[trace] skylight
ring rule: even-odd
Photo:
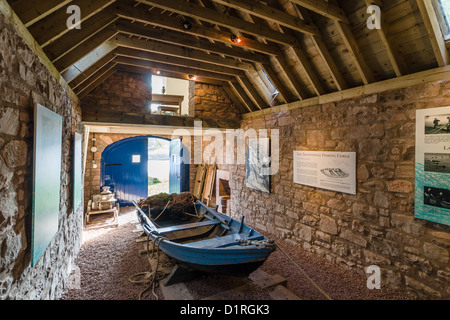
[[[441,27],[445,40],[450,40],[450,0],[437,0],[438,19],[440,22]]]

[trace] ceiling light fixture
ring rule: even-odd
[[[192,28],[192,24],[188,21],[184,21],[183,24],[183,28],[186,30],[190,30]]]
[[[240,44],[242,41],[243,40],[239,37],[233,34],[234,35],[231,35],[230,39],[233,43]]]
[[[197,80],[197,76],[193,75],[189,75],[189,79],[195,81]]]

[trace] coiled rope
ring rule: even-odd
[[[152,255],[150,258],[149,250],[149,246],[151,234],[147,235],[147,257],[149,261],[153,258],[156,250],[157,257],[155,270],[152,272],[144,272],[135,274],[129,278],[130,282],[138,284],[147,284],[146,288],[140,292],[139,296],[139,300],[141,300],[143,294],[152,288],[152,293],[157,300],[159,300],[158,296],[155,292],[155,288],[157,288],[159,284],[158,281],[163,279],[165,275],[161,271],[158,275],[158,269],[160,262],[159,246],[161,241],[168,239],[161,236],[156,237],[153,243]],[[143,277],[140,279],[134,279],[138,277]]]

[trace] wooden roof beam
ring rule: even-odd
[[[121,21],[117,23],[116,29],[121,33],[133,35],[167,43],[204,51],[211,52],[248,61],[264,63],[268,61],[268,57],[264,55],[247,52],[237,47],[233,47],[231,48],[221,44],[213,44],[209,41],[205,39],[198,39],[188,36],[185,34],[168,30],[161,30],[125,21]]]
[[[346,82],[338,68],[330,52],[322,38],[323,37],[312,36],[310,37],[314,44],[318,52],[330,74],[338,90],[343,90],[349,88]],[[292,4],[295,11],[300,18],[304,20],[308,23],[315,25],[306,9],[297,5],[298,4]]]
[[[231,88],[232,88],[235,93],[239,98],[241,102],[245,105],[250,112],[254,112],[255,111],[260,110],[255,104],[254,102],[249,96],[238,81],[230,81],[229,83]]]
[[[75,29],[71,30],[56,41],[45,47],[44,51],[45,51],[47,55],[53,62],[65,55],[72,50],[81,44],[86,42],[98,33],[115,22],[118,18],[117,16],[108,13],[100,12],[100,13],[92,17],[85,22],[85,26],[80,29]]]
[[[60,9],[69,5],[72,0],[48,0],[44,1],[40,0],[18,0],[12,3],[12,7],[15,12],[20,18],[23,23],[27,28],[38,21],[41,20],[56,11]]]
[[[349,21],[345,13],[342,9],[337,6],[332,4],[327,1],[321,0],[289,0],[292,2],[312,11],[336,21],[343,22],[341,23],[349,24]]]
[[[130,65],[121,64],[119,63],[116,67],[118,71],[134,73],[150,75],[156,75],[157,70],[144,68],[142,67],[138,67]],[[166,71],[161,71],[159,76],[178,79],[192,81],[189,77],[189,74],[183,73],[178,73]],[[222,85],[224,81],[197,76],[197,80],[194,81],[197,82],[218,85]]]
[[[94,65],[101,59],[114,51],[117,47],[114,40],[111,39],[101,44],[98,48],[97,48],[71,66],[65,71],[61,73],[66,81],[71,82],[75,78],[80,76],[84,72]]]
[[[297,46],[298,42],[296,38],[282,33],[269,28],[254,24],[232,16],[227,15],[221,12],[184,1],[174,0],[137,0],[138,2],[157,7],[162,9],[167,10],[186,16],[193,18],[197,18],[204,21],[221,26],[241,31],[241,32],[258,37],[262,37],[273,42],[285,45]]]
[[[29,28],[30,32],[34,37],[38,43],[43,48],[70,31],[67,25],[67,20],[69,17],[66,7],[62,7],[50,15],[34,24]],[[80,23],[82,23],[91,17],[95,15],[116,1],[114,0],[73,0],[70,5],[76,5],[80,7],[82,15],[81,18]]]
[[[231,81],[235,80],[235,77],[227,75],[206,71],[186,67],[170,65],[143,60],[127,57],[118,56],[112,61],[122,64],[126,64],[139,67],[143,67],[149,69],[167,71],[177,73],[181,73],[199,76],[218,80],[227,81]]]
[[[309,24],[305,23],[301,20],[285,12],[278,9],[254,0],[212,0],[215,2],[223,5],[229,7],[242,11],[246,12],[254,16],[260,17],[260,18],[271,21],[283,26],[291,29],[305,34],[312,35],[320,36],[318,29],[316,27]]]
[[[85,81],[89,79],[95,72],[107,64],[111,61],[116,57],[116,49],[115,49],[100,59],[81,73],[76,77],[69,82],[69,85],[74,89],[75,89]]]
[[[389,32],[388,25],[381,18],[381,28],[377,30],[379,36],[385,47],[390,61],[395,73],[399,77],[408,74],[407,67],[404,61],[400,55],[394,50],[395,44],[391,42],[388,36]],[[368,7],[372,5],[376,5],[381,6],[381,1],[377,0],[365,0],[365,2]]]
[[[240,70],[254,70],[254,67],[251,63],[241,62],[231,58],[223,58],[219,56],[212,55],[205,52],[159,42],[153,41],[148,41],[136,38],[131,38],[120,34],[115,37],[117,46],[132,48],[155,53],[166,54],[170,56],[174,56],[203,62],[210,63],[233,68]]]
[[[181,58],[170,56],[163,54],[151,53],[131,48],[119,47],[117,50],[117,55],[122,56],[155,62],[178,66],[183,66],[205,71],[209,71],[233,76],[239,76],[245,74],[244,72],[239,70],[214,64],[197,61]]]
[[[114,74],[117,72],[117,69],[114,67],[104,73],[94,81],[88,86],[78,93],[78,94],[81,100],[82,99],[87,95],[90,93],[101,84],[104,82]]]
[[[115,29],[106,28],[101,31],[88,40],[84,42],[63,56],[53,62],[55,66],[61,73],[65,71],[75,63],[83,58],[98,47],[112,38],[118,33]]]
[[[111,61],[96,70],[80,85],[76,88],[74,88],[74,91],[78,94],[85,90],[87,88],[104,74],[113,68],[117,65],[117,62]]]
[[[362,53],[359,48],[359,46],[349,26],[341,21],[336,20],[335,24],[347,48],[354,59],[360,75],[365,85],[366,84],[372,83],[376,81],[372,71],[366,62]]]
[[[422,17],[426,28],[428,32],[431,44],[437,61],[439,66],[442,67],[450,64],[450,58],[449,53],[446,47],[445,41],[437,18],[435,10],[431,1],[417,0],[417,3]]]
[[[232,33],[218,30],[214,28],[201,25],[190,20],[191,29],[183,29],[183,20],[161,14],[153,11],[149,11],[141,7],[135,7],[122,3],[117,2],[111,6],[111,7],[118,16],[122,18],[164,28],[170,30],[179,31],[183,33],[204,38],[215,41],[234,46],[236,48],[247,48],[257,52],[254,56],[259,58],[266,59],[261,57],[259,53],[270,55],[275,55],[280,54],[280,50],[260,43],[259,42],[242,36],[240,45],[235,43],[231,40]]]

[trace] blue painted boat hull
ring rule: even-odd
[[[188,268],[204,272],[240,275],[247,275],[257,269],[270,255],[275,249],[275,245],[261,234],[243,223],[208,208],[202,203],[198,201],[196,209],[205,219],[213,221],[215,225],[204,227],[203,232],[199,232],[198,239],[194,236],[187,241],[171,240],[165,237],[173,234],[168,231],[175,230],[180,238],[184,238],[182,228],[189,225],[185,225],[159,228],[151,220],[152,215],[144,212],[135,204],[137,208],[137,216],[145,232],[159,247],[164,253],[175,260],[181,265]],[[196,230],[201,228],[196,225]]]

